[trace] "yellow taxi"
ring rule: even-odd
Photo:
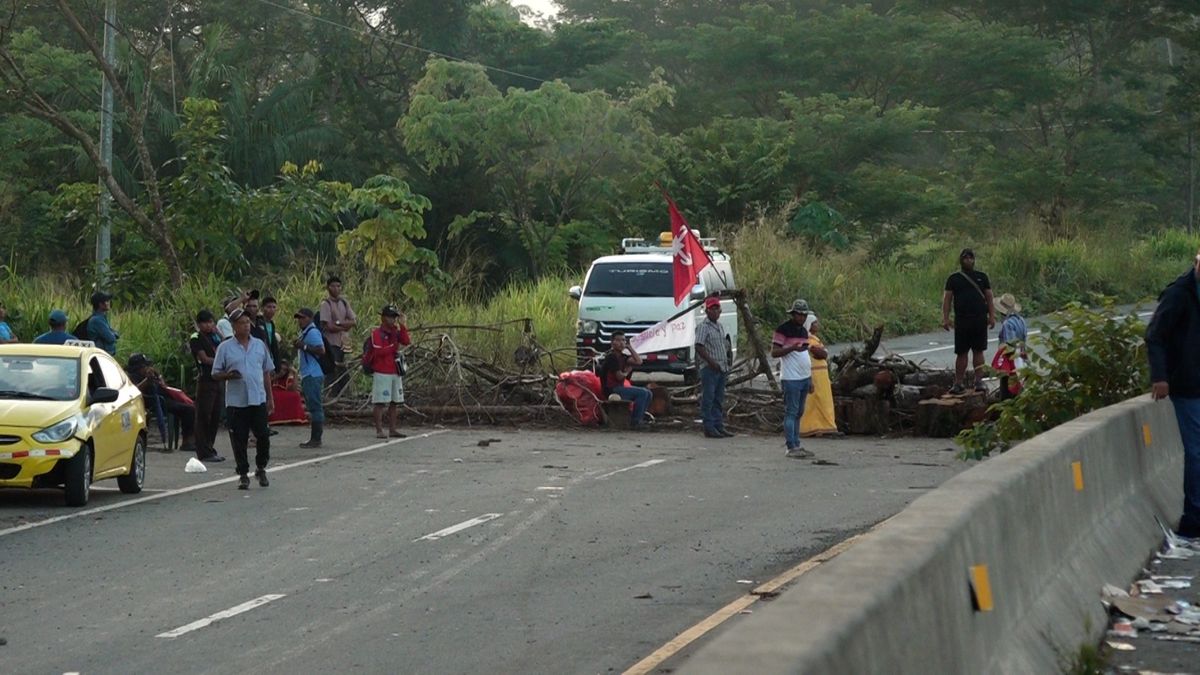
[[[116,478],[121,492],[140,493],[144,482],[146,458],[146,415],[141,394],[112,356],[86,342],[69,342],[65,345],[0,344],[0,487],[37,488],[64,487],[67,506],[86,505],[93,480]]]

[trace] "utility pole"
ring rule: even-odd
[[[96,249],[96,263],[98,282],[102,287],[109,282],[111,247],[111,206],[112,198],[105,181],[100,179],[99,212],[100,226],[97,234]],[[102,74],[102,96],[101,107],[100,148],[101,161],[103,168],[112,171],[113,100],[113,89],[107,77]],[[106,0],[103,47],[103,57],[106,64],[115,72],[115,27],[116,15],[115,0]]]

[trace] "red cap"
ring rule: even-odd
[[[720,298],[716,296],[710,296],[705,299],[704,304],[706,309],[710,307],[719,306],[720,304]]]

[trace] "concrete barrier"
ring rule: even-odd
[[[1163,539],[1154,516],[1174,525],[1182,505],[1182,449],[1171,404],[1140,397],[1090,414],[1038,436],[955,477],[922,497],[850,550],[803,576],[774,602],[762,604],[689,659],[682,671],[689,673],[1024,673],[1060,673],[1082,644],[1096,641],[1107,626],[1099,595],[1104,583],[1127,584]],[[985,565],[993,603],[991,611],[977,610],[971,569]],[[1077,484],[1075,462],[1083,484]]]

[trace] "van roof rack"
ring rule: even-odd
[[[660,237],[659,244],[652,243],[641,237],[634,237],[622,238],[619,252],[623,254],[640,254],[671,253],[672,249],[671,240],[671,233],[665,231]],[[703,237],[696,232],[697,237],[704,249],[710,252],[722,252],[717,239],[713,237]]]

